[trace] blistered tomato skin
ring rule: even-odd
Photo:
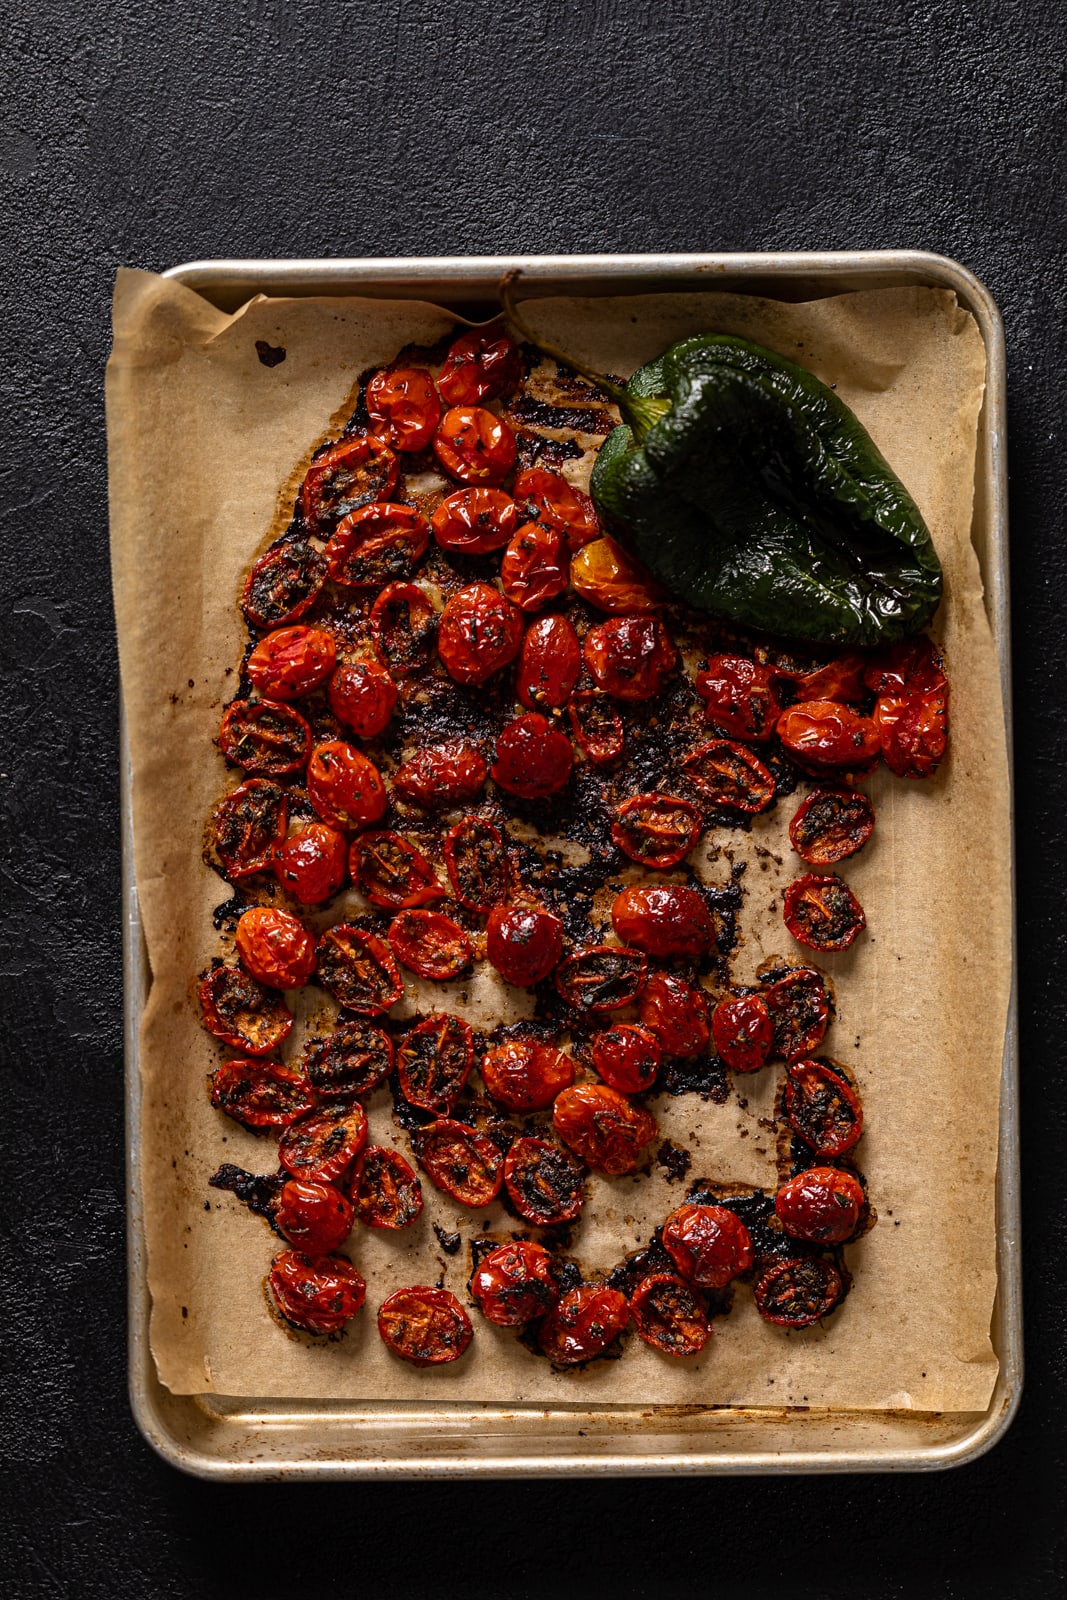
[[[483,555],[506,546],[519,527],[519,515],[514,500],[502,490],[490,488],[472,488],[455,492],[446,497],[432,514],[431,525],[435,540],[441,548],[462,554]]]
[[[315,938],[296,916],[273,908],[258,905],[243,913],[237,924],[235,939],[238,954],[245,968],[260,982],[279,989],[294,989],[304,986],[309,980],[315,968]]]
[[[575,1365],[600,1355],[628,1326],[630,1319],[629,1303],[621,1292],[602,1285],[582,1284],[566,1292],[544,1318],[538,1331],[538,1342],[541,1350],[555,1365]]]
[[[697,674],[696,689],[706,703],[705,721],[720,728],[731,738],[761,742],[768,740],[774,731],[781,709],[775,690],[771,670],[745,657],[719,655],[709,659],[707,669]]]
[[[772,1052],[788,1061],[809,1055],[824,1038],[834,1012],[832,995],[824,976],[813,968],[799,967],[787,970],[782,976],[767,984],[762,991],[762,997],[770,1013],[774,1038]]]
[[[437,645],[441,660],[450,676],[459,684],[479,686],[518,656],[523,636],[522,612],[488,583],[476,582],[459,591],[448,600],[440,617]]]
[[[767,1063],[773,1043],[773,1029],[770,1013],[764,1000],[759,995],[743,995],[721,999],[714,1009],[711,1020],[712,1040],[717,1054],[732,1071],[744,1073],[757,1071]]]
[[[509,1149],[504,1166],[504,1183],[509,1200],[520,1218],[536,1226],[548,1227],[574,1220],[580,1213],[585,1200],[584,1167],[554,1142],[527,1136],[516,1139]]]
[[[571,552],[576,552],[590,541],[600,537],[601,530],[592,500],[583,492],[572,487],[562,475],[537,467],[524,470],[517,475],[514,486],[514,497],[526,517],[557,529],[566,534]]]
[[[650,793],[631,797],[618,808],[611,830],[612,841],[633,861],[653,868],[666,869],[680,862],[698,840],[703,830],[703,821],[696,807],[686,800],[666,794]]]
[[[418,751],[398,768],[393,779],[395,790],[406,800],[427,810],[445,809],[475,800],[483,788],[489,773],[488,764],[477,747],[465,741],[457,739],[436,746],[426,747]]]
[[[316,746],[308,763],[307,779],[308,795],[314,809],[327,824],[338,829],[355,829],[367,826],[379,820],[387,809],[388,797],[381,775],[371,760],[349,743],[334,740]]]
[[[653,1086],[662,1063],[662,1054],[658,1041],[648,1028],[632,1024],[619,1024],[594,1036],[591,1048],[592,1067],[605,1084],[624,1094],[637,1094],[645,1092]]]
[[[657,1133],[658,1127],[655,1117],[605,1084],[572,1086],[558,1094],[553,1107],[553,1126],[560,1140],[593,1170],[612,1177],[625,1175],[636,1170],[647,1146]]]
[[[415,1222],[423,1209],[422,1189],[417,1176],[399,1152],[389,1147],[368,1145],[358,1158],[351,1175],[350,1192],[356,1216],[360,1222],[368,1226],[399,1231]]]
[[[223,1043],[248,1055],[257,1056],[267,1054],[281,1044],[291,1030],[293,1017],[277,990],[263,985],[239,967],[219,965],[200,983],[199,994],[204,1027]]]
[[[543,1247],[530,1241],[518,1240],[498,1247],[484,1256],[471,1277],[470,1290],[483,1316],[494,1325],[506,1327],[520,1326],[546,1312],[559,1298],[552,1257]]]
[[[346,879],[348,847],[345,835],[324,823],[310,823],[293,832],[274,854],[273,869],[278,882],[304,904],[313,905],[321,904],[336,894]]]
[[[381,591],[371,608],[370,621],[375,646],[385,666],[393,676],[404,677],[422,672],[431,660],[433,643],[439,616],[424,591],[416,585],[408,582],[391,582]]]
[[[558,530],[531,521],[521,527],[509,543],[502,560],[500,574],[503,594],[524,612],[536,611],[565,590],[568,584],[569,554],[565,535]]]
[[[320,1335],[339,1333],[364,1304],[366,1284],[359,1272],[345,1257],[337,1255],[312,1256],[294,1250],[281,1253],[273,1260],[268,1280],[271,1295],[280,1313],[287,1322],[305,1332]]]
[[[797,702],[823,700],[859,704],[868,696],[865,678],[870,663],[868,657],[854,652],[848,652],[823,664],[806,670],[787,670],[779,665],[772,669],[773,677],[792,685],[792,698]]]
[[[944,687],[947,681],[941,652],[926,635],[919,634],[901,641],[863,661],[863,685],[877,696],[904,696],[938,690]]]
[[[931,776],[937,769],[947,749],[948,733],[948,687],[944,686],[902,698],[880,697],[876,704],[874,718],[880,734],[884,760],[895,776],[910,779],[921,779]]]
[[[232,702],[224,714],[218,743],[225,757],[248,772],[269,776],[279,776],[298,771],[306,764],[311,748],[311,729],[305,718],[291,706],[283,702],[241,701]]]
[[[316,1182],[333,1182],[340,1178],[366,1145],[368,1128],[366,1114],[358,1103],[352,1102],[325,1108],[308,1115],[288,1127],[280,1138],[278,1155],[281,1166],[295,1178]]]
[[[458,338],[450,348],[439,376],[438,385],[442,397],[449,406],[470,406],[499,397],[517,387],[522,377],[522,360],[520,351],[513,341],[498,327],[473,331]]]
[[[503,1153],[486,1135],[458,1121],[440,1118],[418,1132],[414,1139],[417,1158],[433,1184],[461,1204],[470,1208],[480,1208],[490,1203],[500,1191],[503,1181]]]
[[[867,842],[873,831],[875,820],[873,805],[863,793],[819,787],[805,799],[790,823],[789,835],[792,847],[807,864],[820,867],[833,865],[857,853]]]
[[[365,398],[374,436],[401,452],[417,452],[427,447],[431,442],[441,416],[441,404],[430,373],[424,368],[380,370],[368,383]]]
[[[835,875],[806,874],[788,885],[784,897],[784,919],[789,932],[799,942],[819,951],[834,952],[848,949],[865,926],[865,913],[846,883]]]
[[[460,1358],[471,1342],[473,1329],[469,1318],[458,1300],[447,1290],[425,1286],[414,1286],[395,1291],[380,1307],[377,1320],[380,1337],[391,1352],[412,1365],[422,1368],[450,1363]]]
[[[209,847],[224,875],[230,881],[239,882],[259,872],[268,871],[273,867],[277,851],[285,841],[288,816],[288,797],[282,788],[267,778],[253,778],[243,783],[220,800],[214,809],[210,828]]]
[[[373,501],[387,498],[396,484],[398,465],[394,452],[381,441],[365,435],[342,440],[321,452],[311,464],[302,486],[300,502],[303,517],[313,531],[325,537],[331,532],[339,520]]]
[[[610,537],[595,538],[582,547],[572,560],[570,570],[570,584],[581,597],[600,610],[610,614],[632,614],[657,610],[662,602],[662,592],[626,551]]]
[[[506,982],[522,987],[529,987],[545,979],[561,959],[562,952],[562,923],[550,913],[513,906],[497,906],[490,912],[487,924],[486,956]]]
[[[676,1059],[684,1059],[701,1054],[706,1050],[709,1040],[708,1007],[707,995],[703,988],[689,983],[674,973],[655,972],[651,975],[638,1001],[640,1021],[654,1035],[664,1056]]]
[[[632,1318],[639,1337],[654,1348],[671,1355],[681,1357],[697,1354],[703,1349],[711,1334],[711,1327],[706,1311],[693,1287],[682,1278],[669,1273],[658,1273],[644,1278],[635,1289],[630,1302]]]
[[[442,913],[423,909],[402,910],[393,918],[388,931],[389,943],[398,960],[417,976],[443,982],[456,977],[471,963],[473,951],[466,933],[455,921]]]
[[[752,1266],[754,1256],[750,1237],[743,1223],[728,1209],[714,1205],[686,1204],[671,1213],[663,1226],[662,1243],[680,1275],[689,1282],[703,1288],[722,1288],[735,1277]]]
[[[714,939],[714,930],[705,901],[698,891],[675,885],[635,886],[624,889],[616,897],[612,906],[612,923],[620,940],[659,959],[698,959],[707,953]]]
[[[516,691],[518,699],[531,712],[562,709],[570,699],[582,670],[581,647],[572,624],[563,616],[554,614],[536,620],[526,630],[520,654]]]
[[[537,712],[519,716],[504,728],[497,742],[495,759],[491,769],[492,777],[499,787],[524,799],[546,798],[565,787],[570,777],[573,765],[573,752],[569,739]]]
[[[241,1057],[223,1062],[211,1076],[211,1099],[213,1105],[247,1128],[254,1130],[286,1127],[314,1109],[315,1098],[307,1079],[300,1071],[276,1061]]]
[[[286,1239],[298,1249],[312,1256],[327,1254],[339,1248],[349,1236],[354,1218],[353,1208],[344,1194],[332,1184],[317,1180],[289,1179],[282,1188],[274,1215],[274,1223]]]
[[[489,411],[477,405],[454,406],[444,414],[433,440],[433,449],[443,470],[457,482],[474,486],[498,486],[514,467],[517,451],[515,437],[508,424]]]
[[[592,628],[586,636],[583,648],[585,663],[599,688],[621,701],[636,702],[652,698],[663,689],[678,668],[678,655],[667,631],[658,619],[647,616],[616,616]]]
[[[840,1243],[852,1237],[856,1230],[865,1201],[862,1185],[852,1174],[837,1168],[815,1167],[802,1172],[778,1189],[775,1199],[775,1211],[786,1232],[792,1236],[818,1243]]]
[[[336,646],[333,637],[321,629],[308,626],[293,626],[272,631],[263,637],[252,651],[246,664],[247,675],[260,695],[266,700],[289,701],[310,693],[331,675],[336,661]]]
[[[829,699],[797,703],[787,708],[778,719],[776,731],[787,751],[803,763],[815,768],[859,769],[876,759],[881,749],[881,737],[876,722],[844,704]]]
[[[527,1112],[549,1107],[561,1091],[570,1087],[574,1079],[574,1064],[567,1054],[554,1046],[530,1041],[510,1040],[490,1048],[483,1059],[480,1070],[487,1091],[492,1098],[511,1111]]]

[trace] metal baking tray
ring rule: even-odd
[[[173,1395],[158,1381],[149,1345],[149,1300],[141,1196],[138,1028],[150,980],[132,866],[132,815],[128,752],[122,728],[127,1120],[130,1393],[134,1417],[146,1440],[172,1465],[205,1478],[224,1480],[667,1474],[754,1474],[943,1469],[972,1461],[1002,1438],[1018,1406],[1022,1381],[1022,1349],[1017,1096],[1017,1009],[1013,982],[1003,1060],[997,1189],[999,1285],[991,1327],[1001,1372],[985,1413],[852,1412],[813,1408],[508,1406],[461,1403],[364,1403]],[[863,289],[920,285],[952,289],[977,320],[987,351],[987,387],[979,425],[973,534],[1010,718],[1004,335],[998,309],[984,286],[957,262],[923,252],[850,252],[296,260],[214,260],[181,265],[166,273],[225,310],[235,309],[251,296],[353,295],[429,300],[477,318],[497,310],[496,286],[505,271],[521,266],[525,293],[599,295],[710,289],[799,301]]]

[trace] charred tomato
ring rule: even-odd
[[[779,1188],[775,1197],[775,1212],[786,1232],[791,1236],[819,1243],[842,1243],[855,1233],[865,1202],[864,1188],[855,1176],[838,1168],[814,1167],[800,1173]]]
[[[521,611],[488,583],[477,582],[460,590],[447,601],[439,622],[437,641],[438,654],[450,676],[459,684],[480,686],[517,656],[522,643],[523,623]]]
[[[223,1043],[252,1056],[266,1055],[282,1043],[292,1027],[293,1017],[277,990],[266,987],[239,967],[220,965],[212,970],[198,987],[204,1027]]]
[[[629,702],[647,700],[659,694],[678,667],[678,654],[664,625],[655,617],[643,616],[616,616],[593,627],[586,636],[583,647],[585,663],[598,687],[615,698]]]
[[[364,1304],[366,1283],[350,1261],[339,1255],[310,1256],[296,1250],[283,1252],[274,1258],[268,1278],[268,1286],[276,1307],[285,1320],[302,1331],[317,1335],[339,1334]]]
[[[601,945],[586,947],[575,952],[560,964],[555,975],[556,987],[562,998],[569,1004],[586,1011],[608,1011],[618,1009],[636,1000],[648,980],[648,964],[643,952],[626,947]]]
[[[669,1273],[657,1273],[645,1277],[637,1286],[630,1300],[630,1307],[635,1329],[644,1342],[667,1354],[680,1357],[698,1354],[705,1346],[711,1334],[711,1327],[706,1310],[692,1286],[679,1276]]]
[[[482,913],[488,912],[507,898],[509,890],[509,874],[502,835],[494,825],[476,816],[468,816],[452,827],[446,837],[443,852],[446,867],[456,901],[468,909]]]
[[[308,1080],[320,1096],[327,1098],[357,1097],[368,1092],[386,1079],[394,1066],[394,1048],[389,1036],[383,1029],[368,1022],[352,1020],[340,1024],[330,1035],[309,1045],[303,1061]]]
[[[353,883],[373,905],[393,909],[404,909],[426,905],[442,897],[444,892],[428,859],[410,840],[390,830],[367,830],[357,836],[350,847],[349,870]]]
[[[706,703],[705,720],[719,728],[731,738],[761,742],[768,740],[774,731],[781,709],[775,690],[771,670],[746,657],[719,655],[710,658],[706,669],[696,676],[696,689]]]
[[[387,498],[396,484],[398,465],[394,451],[382,441],[371,436],[360,435],[343,439],[321,451],[313,460],[302,485],[300,501],[303,518],[313,531],[325,537],[343,517],[374,501]]]
[[[666,869],[677,864],[697,842],[703,829],[703,820],[697,808],[686,800],[666,794],[650,793],[631,797],[618,808],[611,830],[612,841],[633,861],[652,868]]]
[[[264,636],[250,653],[246,665],[247,676],[264,700],[289,701],[310,693],[333,673],[336,660],[336,645],[332,636],[320,628],[299,625],[273,630]]]
[[[429,543],[429,525],[424,517],[408,504],[376,501],[343,518],[337,525],[323,552],[330,576],[341,587],[379,589],[389,583],[410,578]]]
[[[835,875],[806,874],[788,885],[784,897],[784,919],[789,932],[799,942],[819,951],[832,952],[848,949],[865,926],[865,916],[861,906],[844,881]]]
[[[751,751],[729,740],[713,740],[698,746],[682,760],[681,769],[689,782],[715,805],[749,813],[759,812],[769,804],[775,793],[775,782],[770,770]]]
[[[239,700],[231,703],[224,714],[218,743],[227,759],[248,772],[272,776],[278,776],[298,771],[306,764],[311,748],[311,731],[306,719],[292,707],[284,703]]]
[[[411,1364],[421,1368],[449,1363],[460,1358],[471,1342],[473,1330],[470,1320],[460,1303],[449,1291],[435,1287],[413,1286],[395,1291],[379,1308],[377,1322],[380,1338],[391,1352]]]
[[[458,976],[471,962],[473,951],[466,933],[455,921],[442,913],[420,909],[400,911],[392,920],[387,936],[394,955],[409,970],[422,978],[444,981]]]
[[[389,672],[396,676],[409,676],[422,671],[430,664],[434,637],[438,622],[437,613],[424,591],[416,585],[408,582],[392,582],[385,587],[374,602],[370,615],[371,629],[376,649]]]
[[[548,1227],[574,1220],[580,1213],[584,1200],[583,1169],[571,1156],[549,1141],[534,1137],[521,1137],[514,1142],[508,1152],[504,1166],[504,1184],[513,1207],[523,1220],[536,1226]]]
[[[837,1159],[851,1150],[861,1137],[863,1129],[863,1112],[858,1096],[850,1083],[827,1062],[816,1060],[797,1060],[787,1064],[784,1104],[787,1119],[794,1132],[822,1159]]]
[[[520,715],[504,727],[497,741],[495,758],[491,769],[492,777],[499,787],[523,799],[547,798],[567,785],[573,766],[573,752],[569,740],[538,712]]]
[[[623,753],[625,736],[623,722],[609,696],[599,691],[583,691],[572,696],[567,708],[574,737],[587,759],[596,765],[606,765],[618,759]]]
[[[770,1013],[773,1031],[773,1053],[788,1061],[809,1054],[822,1041],[834,1013],[832,995],[824,976],[812,968],[790,968],[783,974],[767,982],[763,992],[763,999]]]
[[[481,1061],[480,1070],[487,1093],[510,1111],[528,1112],[548,1107],[563,1089],[567,1088],[574,1082],[574,1066],[570,1057],[562,1050],[552,1045],[533,1041],[512,1039],[491,1047]]]
[[[500,1191],[503,1180],[503,1153],[486,1135],[460,1122],[442,1118],[419,1130],[412,1138],[418,1160],[435,1186],[466,1207],[480,1208],[490,1203]]]
[[[546,1249],[532,1241],[518,1240],[497,1247],[481,1259],[470,1280],[470,1290],[483,1316],[494,1325],[508,1327],[520,1326],[544,1314],[559,1298],[552,1257]]]
[[[594,1170],[607,1176],[621,1176],[635,1171],[647,1146],[659,1130],[654,1116],[605,1084],[571,1086],[558,1095],[553,1106],[553,1127],[558,1137],[576,1156]]]
[[[308,796],[316,812],[329,825],[337,829],[363,828],[379,820],[388,806],[388,797],[381,775],[372,761],[355,747],[343,741],[333,740],[317,745],[312,752],[307,769]]]
[[[209,847],[227,879],[238,882],[257,873],[271,869],[278,849],[285,840],[288,815],[288,797],[283,789],[268,779],[255,778],[245,782],[220,800],[213,813],[209,834]]]
[[[464,1088],[473,1062],[473,1036],[471,1026],[460,1016],[442,1013],[432,1015],[416,1025],[405,1036],[397,1053],[397,1072],[400,1088],[406,1100],[418,1108],[442,1117],[450,1113]]]
[[[832,865],[857,853],[872,835],[875,819],[873,805],[863,793],[819,787],[804,800],[790,824],[789,835],[793,849],[808,864],[821,867]]]
[[[364,1016],[376,1016],[385,1012],[402,997],[404,987],[395,958],[389,945],[372,933],[346,924],[339,924],[323,934],[318,945],[318,981],[343,1007]]]
[[[514,497],[527,518],[557,529],[566,535],[572,553],[600,535],[601,530],[592,500],[586,494],[570,485],[563,476],[537,466],[520,471],[515,480]]]
[[[517,453],[515,436],[508,424],[479,405],[457,405],[443,415],[433,441],[434,452],[445,473],[458,482],[475,486],[498,486],[514,466]]]
[[[766,1270],[753,1287],[757,1310],[765,1320],[782,1327],[801,1328],[813,1324],[829,1313],[841,1298],[843,1287],[840,1275],[831,1262],[816,1257],[777,1262]]]
[[[286,1127],[314,1109],[315,1099],[307,1079],[300,1071],[279,1062],[257,1058],[236,1058],[222,1063],[211,1076],[211,1099],[213,1105],[247,1128],[254,1130]]]
[[[309,610],[323,589],[328,576],[325,560],[307,540],[288,540],[271,548],[253,564],[243,590],[240,605],[245,617],[256,628],[271,629],[294,623]]]
[[[544,1317],[538,1331],[538,1343],[542,1352],[555,1365],[575,1365],[600,1355],[627,1328],[630,1318],[629,1304],[621,1292],[603,1285],[582,1284],[566,1292]]]
[[[947,749],[948,733],[948,686],[938,688],[902,698],[882,697],[876,703],[874,717],[881,739],[883,759],[895,776],[911,779],[925,779],[936,771]]]
[[[421,1213],[423,1206],[422,1190],[418,1178],[406,1160],[395,1150],[386,1146],[367,1146],[357,1160],[351,1176],[350,1193],[358,1220],[371,1227],[399,1230],[412,1224]]]
[[[520,528],[510,541],[502,559],[500,573],[502,591],[508,600],[525,612],[536,611],[567,589],[569,578],[569,552],[565,535],[558,530],[535,522],[529,522]]]
[[[279,1143],[279,1160],[283,1168],[294,1177],[311,1181],[332,1182],[339,1178],[356,1158],[367,1142],[368,1128],[366,1114],[357,1102],[351,1101],[321,1109],[299,1120],[285,1130]]]

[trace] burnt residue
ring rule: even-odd
[[[237,887],[230,898],[217,906],[212,915],[213,927],[220,932],[233,933],[241,916],[250,908],[259,903],[256,899],[250,898],[243,888]]]
[[[455,1256],[460,1250],[462,1241],[460,1233],[448,1231],[435,1222],[433,1230],[443,1251],[450,1256]]]
[[[668,1182],[681,1181],[687,1176],[692,1164],[692,1156],[688,1149],[675,1145],[671,1140],[664,1140],[656,1152],[656,1162],[666,1175]]]
[[[688,1058],[667,1060],[656,1083],[663,1091],[674,1097],[684,1094],[698,1094],[702,1099],[723,1105],[729,1097],[729,1081],[727,1071],[717,1056],[701,1055]]]
[[[286,348],[279,346],[272,346],[268,341],[258,338],[255,342],[255,347],[259,361],[268,368],[273,368],[285,361],[287,353]]]
[[[266,1220],[274,1232],[283,1237],[275,1222],[280,1193],[289,1175],[283,1172],[265,1175],[254,1174],[232,1164],[222,1164],[208,1181],[211,1187],[232,1192],[238,1200],[252,1212]]]
[[[528,427],[572,431],[602,437],[611,432],[617,424],[616,419],[604,410],[594,407],[557,405],[528,394],[521,395],[506,406],[506,415],[520,427]]]

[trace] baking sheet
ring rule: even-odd
[[[992,1288],[996,1091],[1009,972],[1005,771],[995,666],[968,537],[981,347],[975,328],[944,292],[905,289],[798,307],[711,295],[533,307],[530,315],[587,359],[625,371],[679,335],[711,326],[752,335],[812,364],[860,413],[925,509],[950,573],[943,623],[953,677],[954,759],[933,785],[882,784],[878,847],[848,874],[871,917],[872,939],[836,963],[840,1016],[827,1048],[852,1063],[842,1032],[854,1022],[862,1044],[855,1061],[871,1129],[858,1152],[883,1220],[854,1253],[857,1289],[828,1325],[788,1338],[760,1323],[743,1297],[700,1364],[671,1364],[638,1346],[620,1364],[558,1377],[494,1330],[453,1373],[432,1375],[437,1398],[689,1401],[981,1409],[996,1373],[987,1337]],[[214,798],[232,782],[204,756],[216,731],[225,667],[238,659],[242,632],[233,602],[241,574],[272,526],[278,483],[294,476],[360,367],[439,327],[425,308],[341,301],[260,303],[232,322],[177,286],[130,274],[120,289],[110,404],[115,470],[116,592],[134,767],[138,880],[156,979],[145,1020],[145,1176],[155,1349],[163,1377],[176,1391],[426,1397],[426,1378],[389,1362],[368,1323],[359,1338],[308,1350],[268,1323],[258,1289],[272,1246],[263,1229],[231,1202],[205,1214],[206,1177],[222,1157],[265,1169],[264,1145],[227,1126],[225,1145],[201,1085],[216,1057],[189,1004],[190,978],[209,956],[207,907],[194,905],[200,830]],[[708,1170],[704,1161],[737,1160],[736,1107],[714,1108],[693,1176],[754,1177],[755,1169]],[[287,348],[285,364],[266,370],[254,354],[257,337]],[[658,1218],[681,1198],[677,1189],[653,1200]],[[450,1264],[451,1287],[461,1289],[468,1266]],[[975,937],[972,894],[987,910]],[[598,1241],[583,1232],[580,1254],[594,1256]],[[213,878],[205,887],[212,904],[226,895]],[[631,1208],[614,1184],[604,1201]],[[188,688],[189,662],[205,663]]]

